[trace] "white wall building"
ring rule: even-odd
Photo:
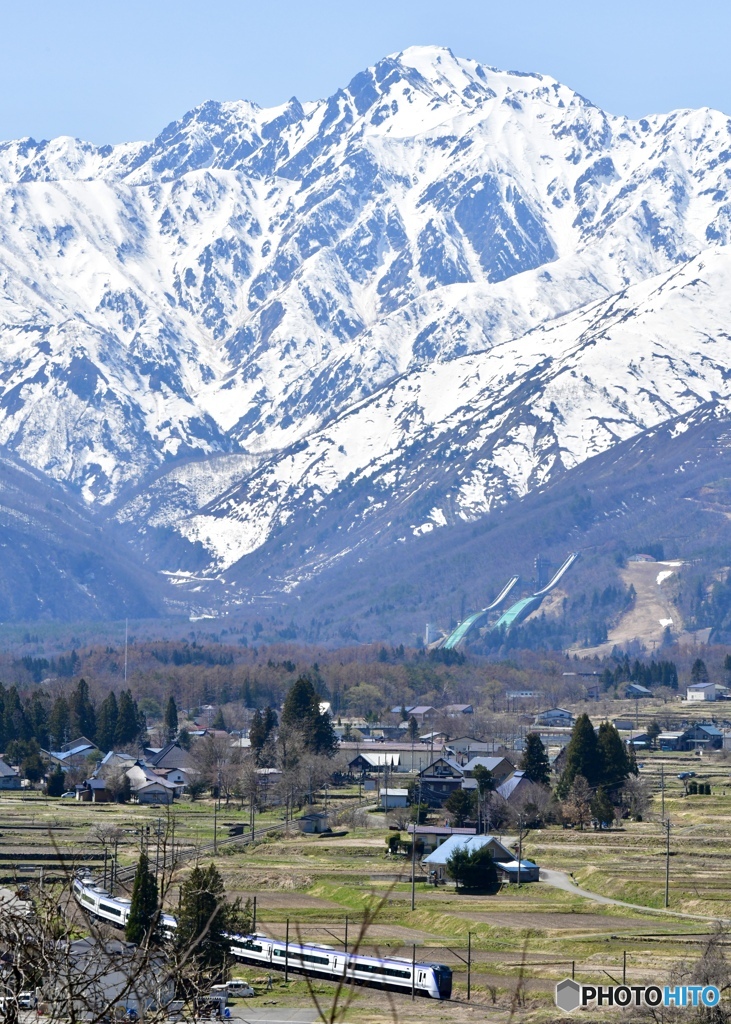
[[[716,687],[716,683],[693,684],[687,688],[686,697],[687,701],[715,701],[717,698]]]

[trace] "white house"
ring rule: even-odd
[[[572,713],[566,709],[558,708],[553,708],[542,712],[535,717],[534,724],[540,726],[554,726],[573,725],[574,719]]]
[[[709,682],[688,686],[686,694],[687,701],[714,701],[717,699],[716,684]]]

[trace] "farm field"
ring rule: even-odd
[[[345,1020],[507,1020],[512,1005],[521,1020],[553,1020],[553,985],[573,970],[577,978],[588,982],[621,979],[624,964],[628,981],[637,983],[665,978],[681,962],[699,957],[716,919],[731,918],[731,873],[727,856],[731,838],[731,782],[729,764],[705,756],[652,753],[645,755],[642,771],[658,789],[664,771],[666,812],[671,818],[670,909],[689,918],[604,904],[543,883],[504,887],[494,896],[473,896],[417,883],[415,912],[410,909],[410,863],[404,858],[387,858],[383,815],[369,815],[369,823],[338,837],[273,834],[252,846],[222,845],[215,858],[230,896],[257,897],[258,930],[282,939],[289,921],[289,936],[336,946],[347,943],[411,958],[415,944],[417,959],[448,963],[454,971],[455,991],[449,1006],[359,988],[352,994]],[[158,826],[171,829],[166,809],[121,805],[90,805],[30,795],[0,799],[0,869],[8,885],[11,876],[37,882],[40,863],[52,885],[52,868],[38,856],[61,855],[68,868],[85,863],[101,879],[104,865],[103,841],[113,826],[124,830],[118,848],[120,867],[134,865],[142,840],[155,860]],[[528,833],[523,854],[547,868],[570,873],[579,886],[607,897],[660,910],[664,899],[665,837],[659,823],[660,799],[657,795],[648,820],[601,832],[572,830],[554,826]],[[198,853],[203,864],[214,857],[205,847],[213,838],[213,804],[204,801],[174,805],[175,846],[192,856],[177,872],[167,900],[174,911],[179,881]],[[275,979],[274,992],[264,993],[258,969],[236,968],[236,974],[258,983],[257,1005],[303,1006],[311,996],[306,981]],[[712,796],[686,796],[676,774],[689,768],[712,785]],[[248,811],[223,806],[217,816],[220,839],[236,824],[248,825]],[[335,989],[329,982],[317,982],[314,993],[327,1002]],[[470,1003],[466,1001],[468,933],[472,951]],[[281,814],[257,816],[257,826],[281,822]],[[358,936],[365,914],[376,915],[364,935]]]

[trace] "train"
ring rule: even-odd
[[[392,957],[386,958],[358,953],[347,953],[328,946],[301,943],[285,942],[260,935],[229,935],[230,953],[233,958],[244,963],[282,970],[286,967],[290,971],[333,980],[372,986],[407,993],[412,993],[437,999],[450,999],[452,990],[452,971],[447,965],[429,962],[415,962],[402,958]]]
[[[257,934],[247,935],[227,934],[231,956],[239,962],[275,970],[288,971],[327,979],[376,987],[438,999],[450,999],[452,990],[452,970],[443,964],[410,960],[396,957],[385,958],[359,953],[347,953],[325,945],[285,942]],[[74,898],[81,908],[91,916],[120,928],[125,928],[129,916],[131,900],[123,897],[114,897],[89,878],[75,878],[72,887]],[[166,939],[174,938],[177,923],[173,915],[162,913],[161,930]]]
[[[74,879],[72,887],[73,894],[80,907],[89,915],[119,928],[125,928],[128,920],[131,906],[131,899],[123,897],[114,897],[107,891],[96,884],[92,878],[78,878]],[[174,936],[177,925],[175,917],[162,912],[160,919],[160,925],[163,936],[168,939]]]

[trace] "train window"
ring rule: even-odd
[[[289,950],[288,959],[292,960],[296,960],[324,965],[329,965],[329,958],[294,950]],[[286,954],[284,950],[274,949],[274,956],[284,958]]]
[[[395,968],[391,968],[384,965],[364,963],[355,963],[355,969],[363,972],[404,979],[411,979],[411,972],[408,970],[402,970]]]
[[[82,893],[81,897],[82,901],[86,902],[92,905],[96,904],[95,903],[95,898],[85,893]]]
[[[252,951],[258,952],[262,952],[263,948],[260,944],[256,944],[250,941],[243,941],[245,942],[238,943],[236,948],[239,948]]]
[[[121,917],[122,913],[121,909],[112,906],[104,903],[100,903],[100,909],[106,911],[106,912],[118,917]]]

